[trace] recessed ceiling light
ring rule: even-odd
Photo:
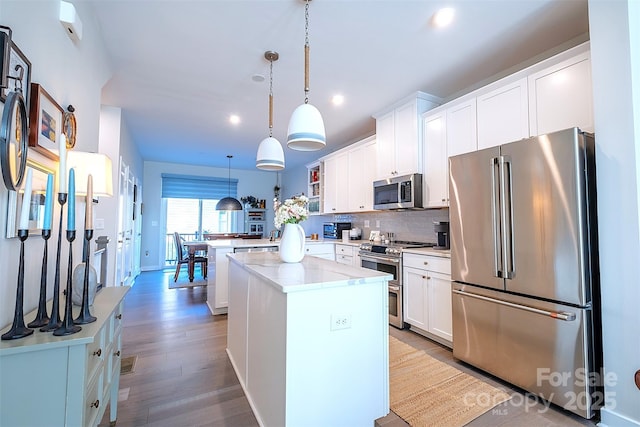
[[[332,101],[333,105],[338,106],[343,104],[344,102],[344,96],[340,94],[337,94],[332,97]]]
[[[433,25],[438,28],[442,28],[448,26],[452,22],[455,15],[455,9],[450,7],[446,7],[440,9],[433,15],[432,20]]]
[[[229,118],[229,122],[234,125],[236,125],[240,123],[240,118],[238,115],[232,114]]]
[[[255,82],[263,82],[265,80],[265,76],[261,74],[255,74],[252,76],[252,80]]]

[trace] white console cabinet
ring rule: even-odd
[[[115,423],[116,419],[121,360],[122,302],[130,287],[105,287],[97,294],[93,305],[90,309],[92,315],[97,317],[97,321],[82,326],[82,330],[76,334],[58,337],[37,330],[30,336],[20,339],[0,342],[0,426],[96,426],[101,421],[106,407],[110,402],[110,422]],[[24,316],[26,324],[35,318],[36,310]],[[79,307],[74,307],[74,317],[78,315]],[[64,311],[64,300],[61,304],[61,316]],[[1,332],[5,333],[10,327],[6,327]]]

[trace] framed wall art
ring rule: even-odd
[[[26,167],[32,169],[32,190],[29,217],[29,229],[30,233],[37,233],[41,232],[44,222],[44,214],[46,199],[46,190],[48,174],[53,174],[53,179],[55,183],[56,173],[55,171],[45,166],[28,159]],[[20,217],[24,192],[24,181],[21,186],[15,191],[8,191],[8,204],[6,238],[16,237],[18,229],[18,219]],[[53,192],[52,197],[57,197],[57,193]],[[56,204],[54,199],[54,207]]]
[[[60,143],[62,139],[63,113],[63,109],[46,91],[40,84],[31,83],[31,93],[29,121],[29,146],[52,160],[57,161],[59,152]]]
[[[5,102],[9,92],[14,91],[20,87],[28,110],[29,106],[30,79],[31,77],[31,63],[19,48],[11,39],[11,31],[9,27],[0,26],[0,81],[2,86],[0,89],[0,101]]]

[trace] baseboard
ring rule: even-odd
[[[639,427],[640,423],[639,421],[628,418],[623,415],[604,408],[600,410],[600,416],[601,420],[597,425],[600,427]]]

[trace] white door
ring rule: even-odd
[[[141,248],[142,210],[142,188],[139,180],[135,179],[133,198],[133,211],[134,233],[134,247],[132,256],[133,258],[133,277],[137,277],[141,271],[140,260]]]
[[[130,285],[133,279],[133,269],[134,265],[133,261],[134,239],[133,201],[134,185],[134,178],[129,168],[121,159],[120,164],[119,183],[118,206],[118,226],[116,256],[116,280],[119,285]]]

